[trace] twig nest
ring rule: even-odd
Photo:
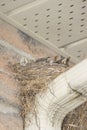
[[[26,57],[22,57],[20,60],[20,65],[22,66],[26,66],[28,63],[28,59]]]

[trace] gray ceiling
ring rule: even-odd
[[[0,18],[15,26],[16,27],[42,43],[52,48],[57,52],[63,55],[64,56],[71,56],[72,61],[76,62],[75,63],[79,62],[87,57],[87,50],[86,52],[87,46],[87,0],[41,0],[0,0]]]

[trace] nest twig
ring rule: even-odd
[[[33,110],[35,103],[36,95],[39,93],[45,92],[47,89],[49,82],[50,82],[54,79],[60,74],[66,70],[70,68],[71,67],[65,66],[64,66],[57,64],[50,65],[49,63],[37,62],[35,63],[30,64],[32,65],[28,64],[28,65],[24,67],[19,64],[21,63],[17,63],[13,65],[10,65],[10,67],[12,71],[15,76],[15,81],[16,79],[17,83],[20,87],[20,96],[19,96],[21,108],[21,115],[23,119],[24,121],[26,116],[29,112],[31,113],[35,110]],[[25,128],[25,123],[24,126]]]
[[[85,103],[81,105],[77,108],[68,114],[65,118],[62,125],[62,130],[87,130],[87,100]]]

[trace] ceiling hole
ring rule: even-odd
[[[48,34],[49,34],[49,32],[45,33]]]
[[[85,2],[87,0],[82,0],[82,2]]]
[[[73,29],[68,30],[71,32],[72,30]]]
[[[36,13],[35,16],[39,15],[39,13]]]
[[[72,13],[71,14],[75,11],[71,11],[68,13]]]
[[[77,58],[80,58],[80,55],[78,55]]]
[[[25,17],[24,20],[25,21],[28,19]]]
[[[86,12],[82,12],[81,15],[84,15],[85,13]]]
[[[61,24],[61,22],[56,23],[59,24]]]
[[[81,33],[85,30],[81,30],[80,33]]]
[[[12,0],[15,2],[17,0]]]
[[[27,26],[27,24],[23,24],[23,26]]]
[[[80,53],[82,51],[80,50],[76,51]]]
[[[68,35],[68,37],[71,37],[73,35]]]
[[[61,28],[57,28],[57,30],[61,30]]]
[[[36,19],[35,22],[38,22],[38,19]]]
[[[70,17],[69,20],[72,20],[73,18],[74,17]]]
[[[85,25],[83,24],[81,25],[79,26],[82,27]]]
[[[71,23],[68,25],[71,26],[73,24]]]
[[[34,27],[37,28],[39,26],[37,25]]]
[[[86,6],[82,6],[83,10]]]
[[[58,43],[60,40],[61,39],[57,39]]]
[[[80,20],[82,21],[86,20],[84,19],[84,18]]]
[[[49,27],[49,26],[45,28],[47,29],[51,28]]]
[[[46,23],[50,23],[50,21],[46,21]]]
[[[62,17],[60,16],[57,18],[60,19]]]
[[[59,4],[57,5],[60,6],[63,4],[61,3]]]
[[[62,12],[62,10],[58,10],[58,12]]]
[[[56,34],[59,36],[60,36],[60,34]]]
[[[5,6],[5,3],[2,3],[1,6]]]
[[[49,40],[49,38],[44,39],[47,40]]]
[[[38,31],[35,31],[35,33],[38,33]]]
[[[73,4],[69,6],[71,7],[75,6],[73,5]]]
[[[51,9],[48,9],[50,8],[46,9],[48,11]]]
[[[50,15],[45,16],[48,17],[50,17]]]

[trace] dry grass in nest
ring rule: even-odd
[[[33,111],[33,110],[35,103],[36,96],[38,93],[42,93],[46,91],[49,83],[54,79],[60,74],[66,70],[70,68],[71,67],[68,67],[62,64],[55,64],[51,65],[48,63],[41,62],[35,63],[35,62],[31,64],[28,64],[24,67],[19,64],[21,63],[17,63],[13,65],[10,65],[10,69],[11,69],[14,75],[15,79],[18,84],[19,87],[20,85],[20,94],[19,98],[21,103],[21,115],[23,118],[24,119],[29,112],[32,113]]]
[[[86,102],[71,112],[66,116],[63,122],[62,129],[63,130],[87,130],[87,100]]]

